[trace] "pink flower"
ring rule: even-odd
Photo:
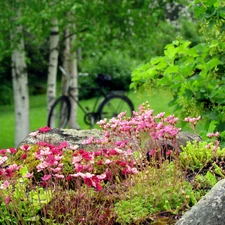
[[[48,167],[50,165],[46,162],[43,162],[39,163],[36,167],[38,172],[39,172]]]
[[[94,136],[93,136],[88,139],[83,141],[82,144],[85,145],[93,143],[94,139]]]
[[[8,157],[6,156],[2,157],[0,157],[0,165],[2,165],[6,160],[7,162]]]
[[[7,149],[7,152],[11,154],[13,154],[17,152],[18,151],[14,148],[11,148]]]
[[[54,155],[48,155],[45,160],[49,165],[55,165],[56,161],[56,159]]]
[[[102,160],[99,160],[97,163],[97,165],[102,165],[103,164]]]
[[[24,151],[28,151],[30,148],[30,146],[28,145],[24,145],[20,146],[20,149]]]
[[[133,154],[133,153],[132,149],[128,149],[126,152],[126,156],[134,155]]]
[[[209,138],[211,138],[215,135],[212,133],[211,133],[207,134],[208,139]]]
[[[95,151],[94,154],[94,156],[99,156],[103,153],[102,152],[100,149],[99,151]]]
[[[106,159],[104,163],[107,165],[111,163],[112,161],[108,159]]]
[[[5,199],[5,204],[8,205],[11,200],[10,196],[8,195]]]
[[[5,169],[5,175],[10,178],[14,175],[13,174],[14,170],[11,168],[9,167]]]
[[[151,149],[148,154],[151,156],[155,154],[155,150],[153,149]]]
[[[21,157],[21,159],[25,160],[27,158],[27,154],[25,152]]]
[[[110,149],[109,151],[109,155],[113,156],[118,154],[118,152],[114,149]]]
[[[172,151],[171,150],[167,150],[166,153],[166,155],[171,155]]]
[[[81,164],[77,163],[76,165],[75,163],[75,168],[76,172],[81,172],[84,168]]]
[[[6,156],[5,155],[7,151],[5,149],[1,149],[0,151],[0,155],[2,156]],[[0,158],[1,160],[1,156]]]
[[[39,154],[43,156],[46,156],[52,153],[49,147],[42,147],[40,150]]]
[[[7,181],[6,179],[0,187],[0,189],[7,189],[9,185],[8,179]]]
[[[97,182],[95,187],[97,191],[101,191],[102,189],[102,187],[99,182]]]
[[[82,158],[87,161],[93,161],[94,157],[92,152],[85,152],[82,154]]]
[[[57,172],[61,171],[61,168],[59,167],[55,168],[51,168],[51,170],[55,173],[59,173]]]
[[[126,167],[128,163],[127,162],[118,160],[116,163],[122,167]]]
[[[42,187],[46,187],[47,183],[44,181],[41,182]]]
[[[128,142],[129,141],[116,141],[115,144],[117,146],[120,148],[124,148]]]
[[[42,133],[45,133],[49,131],[50,129],[51,131],[51,128],[47,126],[37,129]]]
[[[80,147],[77,145],[71,145],[68,147],[72,150],[76,150]]]
[[[29,173],[29,171],[25,176],[25,178],[29,178],[28,179],[33,177],[33,173]]]
[[[50,174],[48,175],[44,175],[42,178],[43,181],[49,181],[47,180],[51,179],[52,175]]]
[[[29,135],[29,136],[34,137],[36,137],[38,135],[39,131],[34,131],[36,132],[31,132]]]
[[[82,156],[78,155],[80,156],[74,156],[72,159],[72,164],[74,164],[80,162],[82,160]]]
[[[186,122],[189,122],[194,124],[194,126],[197,122],[198,121],[201,119],[201,116],[199,116],[196,118],[187,117],[183,120]]]
[[[56,174],[54,176],[59,179],[63,179],[64,177],[64,175]]]
[[[110,131],[106,131],[104,135],[104,137],[108,138],[110,135]]]
[[[220,134],[220,132],[215,132],[217,133],[211,133],[207,134],[207,137],[210,138],[214,137],[218,138]]]
[[[137,168],[133,167],[132,169],[131,167],[131,173],[133,174],[137,174],[138,172]]]
[[[97,175],[97,178],[100,180],[104,180],[106,178],[106,174],[104,173],[100,175]]]
[[[157,118],[159,119],[164,117],[165,113],[166,112],[162,112],[158,114],[154,117]]]
[[[101,119],[98,123],[97,121],[97,124],[102,126],[106,124],[107,119],[106,118],[102,120]]]

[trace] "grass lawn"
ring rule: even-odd
[[[168,91],[164,90],[156,90],[150,93],[144,92],[139,92],[135,93],[130,91],[128,95],[134,104],[136,111],[139,105],[144,102],[149,101],[152,109],[154,109],[155,113],[166,112],[167,115],[173,113],[173,109],[170,107],[168,107],[168,102],[172,99],[172,95]],[[1,126],[0,133],[0,149],[5,148],[15,147],[14,144],[14,128],[15,124],[14,111],[14,106],[0,106],[0,122]],[[30,96],[30,130],[33,131],[41,127],[46,126],[47,117],[46,108],[46,99],[45,95],[40,95],[36,96]],[[82,129],[88,129],[89,127],[83,123],[83,113],[78,109],[78,123]],[[93,104],[93,100],[85,100],[81,102],[83,106],[87,105],[88,106]]]

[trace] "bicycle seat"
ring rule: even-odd
[[[112,80],[112,77],[110,75],[106,74],[98,74],[96,80],[96,81],[100,86],[104,86],[109,85],[111,80]]]

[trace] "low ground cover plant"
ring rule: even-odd
[[[23,145],[16,149],[12,148],[0,150],[0,224],[112,224],[175,224],[182,214],[197,202],[219,180],[225,177],[223,160],[225,156],[225,149],[220,148],[218,138],[220,133],[209,133],[207,141],[189,143],[185,146],[177,145],[177,135],[181,129],[177,127],[178,118],[172,115],[166,117],[164,113],[154,114],[148,103],[140,105],[139,111],[133,113],[133,118],[127,118],[125,111],[109,121],[105,119],[98,122],[104,134],[100,140],[91,137],[83,142],[84,148],[69,145],[69,143],[62,142],[57,146],[45,142],[45,134],[51,128],[45,127],[29,134],[34,137],[39,133],[43,133],[43,141],[33,145]],[[184,119],[194,127],[200,118],[188,118]]]

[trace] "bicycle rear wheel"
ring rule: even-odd
[[[127,117],[131,117],[134,110],[134,106],[130,99],[126,96],[122,95],[111,95],[107,97],[106,97],[100,105],[98,109],[98,112],[100,119],[104,119],[105,118],[110,119],[117,116],[119,113],[124,112],[126,111],[126,115]]]
[[[66,96],[60,96],[62,97],[58,98],[52,106],[48,117],[48,126],[52,128],[65,128],[68,123],[70,117],[71,105],[68,97]]]

